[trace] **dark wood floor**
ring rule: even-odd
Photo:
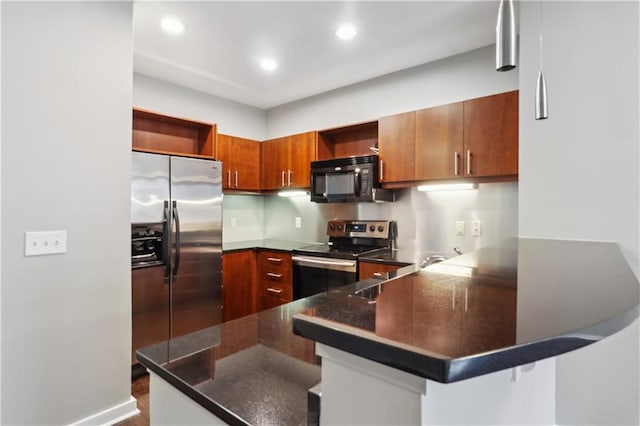
[[[137,401],[137,406],[141,413],[124,421],[115,424],[114,426],[149,426],[149,374],[145,374],[132,381],[131,390],[131,394]]]

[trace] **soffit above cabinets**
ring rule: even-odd
[[[461,53],[494,43],[498,2],[477,1],[371,1],[351,2],[271,1],[134,2],[134,71],[183,86],[264,109],[269,108],[393,72]],[[179,35],[164,33],[159,23],[166,15],[181,18],[187,29]],[[347,20],[357,27],[357,35],[350,41],[339,40],[335,33],[338,26]],[[258,63],[266,56],[273,57],[279,64],[275,71],[265,72]]]

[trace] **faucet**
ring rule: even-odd
[[[424,268],[433,264],[436,263],[446,260],[446,257],[441,255],[434,255],[427,257],[427,259],[423,260],[420,265],[421,268]]]
[[[461,255],[463,254],[459,247],[457,246],[456,246],[452,249],[454,250],[456,254]]]

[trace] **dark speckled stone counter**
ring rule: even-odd
[[[223,252],[229,252],[241,250],[261,249],[285,251],[292,251],[296,249],[314,244],[314,242],[299,242],[283,240],[267,239],[261,240],[252,240],[233,242],[223,242]]]
[[[426,378],[445,383],[462,380],[551,357],[585,346],[621,330],[638,317],[639,287],[638,282],[615,244],[586,242],[521,239],[506,242],[503,247],[481,249],[381,283],[294,315],[293,326],[296,333],[332,347]]]
[[[370,279],[329,292],[320,294],[205,329],[137,351],[137,357],[142,365],[172,385],[178,390],[227,423],[235,425],[295,425],[307,423],[307,390],[320,382],[320,369],[315,353],[315,342],[293,334],[292,327],[292,314],[338,299],[380,281]]]

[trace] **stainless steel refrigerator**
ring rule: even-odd
[[[222,296],[221,291],[222,219],[222,163],[212,160],[178,157],[166,155],[132,152],[131,216],[132,226],[132,365],[136,365],[135,351],[140,348],[214,325],[221,322]]]

